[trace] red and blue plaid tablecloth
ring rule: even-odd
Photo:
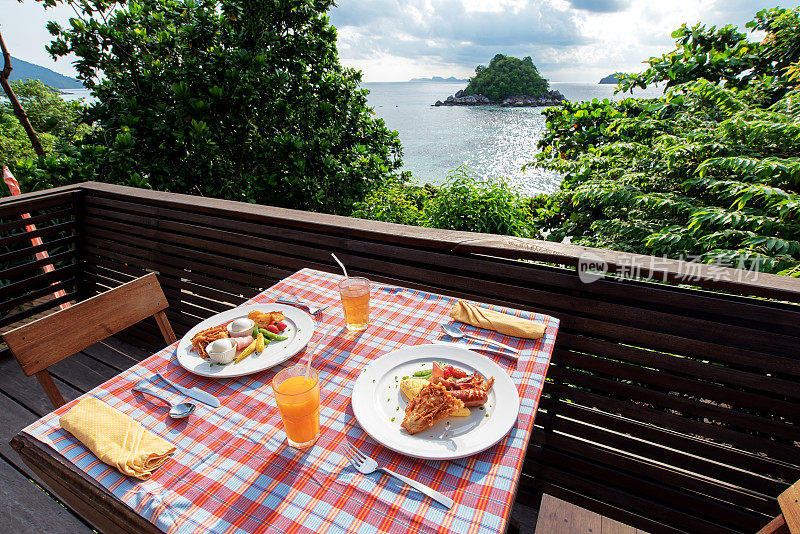
[[[456,299],[415,290],[378,284],[373,285],[369,329],[359,334],[346,334],[337,285],[342,277],[305,268],[263,292],[246,304],[267,303],[291,295],[332,306],[316,316],[317,328],[309,348],[330,325],[336,324],[313,356],[321,381],[321,435],[314,447],[300,452],[287,446],[269,381],[281,367],[305,361],[305,350],[277,368],[235,379],[210,379],[194,375],[177,365],[174,343],[86,394],[98,398],[143,424],[147,429],[178,446],[174,457],[145,481],[129,478],[99,460],[82,444],[59,426],[58,419],[75,401],[38,420],[22,431],[56,450],[141,515],[168,533],[210,532],[219,533],[260,532],[304,533],[317,532],[498,532],[503,530],[510,511],[558,328],[557,318],[498,307],[491,308],[547,324],[545,336],[536,342],[493,334],[494,339],[522,349],[518,362],[496,355],[492,359],[508,372],[519,391],[521,404],[517,424],[498,444],[475,456],[449,461],[423,461],[400,455],[375,443],[356,422],[349,399],[357,375],[372,360],[389,351],[442,338],[439,323],[451,321],[448,314]],[[167,407],[130,391],[141,378],[151,378],[157,370],[186,387],[197,386],[217,396],[223,405],[215,410],[199,402],[194,415],[184,420],[170,420]],[[388,468],[418,480],[449,496],[457,503],[450,511],[381,472],[363,475],[354,470],[343,455],[345,442],[350,442]],[[155,378],[152,383],[178,402],[186,399]]]

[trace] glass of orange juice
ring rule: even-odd
[[[344,310],[345,320],[347,329],[351,331],[358,331],[363,330],[369,325],[369,315],[370,283],[368,279],[361,277],[349,277],[344,279],[338,284],[342,303]]]
[[[320,411],[320,392],[318,374],[314,369],[310,369],[306,378],[306,365],[296,365],[281,370],[272,380],[273,389],[281,416],[289,445],[300,449],[309,447],[314,444],[320,433],[319,415]]]

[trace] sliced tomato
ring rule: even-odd
[[[452,366],[447,366],[445,372],[448,377],[452,377],[457,379],[464,378],[468,376],[466,372],[460,369],[456,368]]]
[[[271,324],[266,327],[266,330],[272,333],[277,334],[279,333],[278,327],[274,324]]]
[[[286,323],[280,322],[275,323],[275,324],[280,332],[283,332],[287,327]]]

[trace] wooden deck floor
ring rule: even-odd
[[[9,445],[9,440],[21,429],[52,410],[52,406],[35,378],[25,376],[14,358],[1,358],[0,363],[0,496],[4,504],[0,508],[0,530],[22,534],[32,533],[77,533],[92,532],[92,528],[51,496],[46,490],[33,482],[34,477]],[[93,388],[148,356],[148,352],[114,338],[110,338],[51,367],[50,372],[67,402]]]

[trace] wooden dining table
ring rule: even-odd
[[[359,426],[350,401],[354,382],[367,365],[382,355],[401,348],[446,339],[439,325],[452,321],[448,315],[457,299],[422,291],[384,284],[372,284],[369,327],[361,333],[346,332],[337,285],[342,276],[303,268],[243,304],[269,305],[279,298],[293,297],[330,306],[315,316],[316,328],[308,347],[280,365],[250,375],[225,379],[202,377],[183,369],[176,360],[176,342],[88,392],[178,447],[174,455],[147,480],[134,479],[101,462],[88,448],[59,426],[59,417],[73,406],[77,399],[26,427],[12,441],[13,448],[50,489],[94,525],[104,532],[397,532],[503,532],[507,526],[559,324],[558,320],[546,315],[475,303],[545,325],[544,337],[537,340],[514,338],[483,329],[478,332],[520,350],[518,359],[486,353],[510,377],[520,396],[519,412],[514,426],[497,444],[468,457],[431,461],[400,454],[378,443]],[[320,435],[313,447],[299,451],[288,446],[269,381],[280,368],[305,361],[307,351],[314,347],[314,367],[319,371],[321,387]],[[222,402],[218,409],[200,403],[188,419],[170,420],[167,407],[131,390],[138,381],[151,378],[159,371],[172,381],[213,394]],[[450,510],[380,472],[363,476],[348,463],[344,450],[349,442],[382,465],[434,488],[456,502]],[[175,402],[188,400],[162,383],[163,391]]]

